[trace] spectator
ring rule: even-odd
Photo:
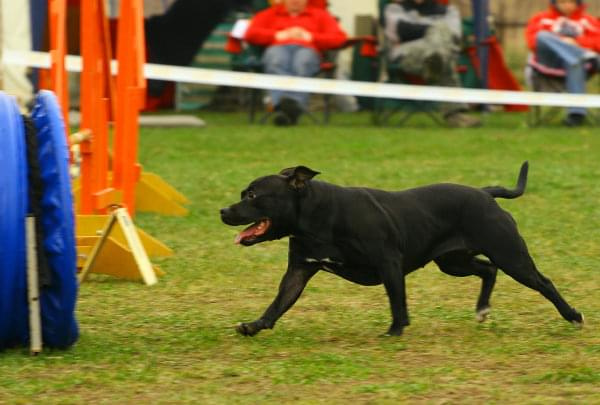
[[[460,49],[462,24],[458,9],[443,0],[393,0],[385,7],[384,14],[385,35],[389,45],[388,60],[397,64],[404,73],[422,78],[426,84],[453,87],[460,87],[460,81],[457,69],[457,60]],[[468,105],[455,103],[442,103],[441,107],[446,123],[453,127],[475,127],[481,125],[480,120],[464,113],[468,110]]]
[[[263,56],[263,61],[266,73],[282,75],[302,76],[309,77],[316,75],[320,69],[320,52],[341,47],[347,39],[346,34],[342,31],[334,17],[324,9],[308,5],[308,0],[283,0],[277,4],[256,14],[252,20],[245,35],[245,40],[252,44],[267,47]],[[282,126],[289,125],[295,125],[302,112],[308,108],[308,93],[288,92],[273,89],[270,93],[271,100],[276,112],[274,120],[276,125]]]
[[[529,20],[526,30],[526,37],[528,45],[533,53],[532,66],[543,74],[564,75],[566,92],[576,94],[585,94],[586,76],[586,71],[590,69],[596,69],[598,64],[598,52],[600,52],[600,22],[594,17],[585,12],[585,3],[581,0],[552,0],[549,9],[535,15]],[[564,122],[566,126],[580,126],[585,122],[586,109],[577,107],[570,107]]]

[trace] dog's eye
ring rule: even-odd
[[[247,194],[247,198],[249,199],[253,199],[257,196],[256,195],[254,191],[248,191]]]

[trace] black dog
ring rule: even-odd
[[[406,302],[405,276],[433,260],[444,273],[460,277],[475,275],[483,280],[476,307],[477,321],[484,321],[490,309],[489,299],[494,285],[498,268],[522,284],[539,292],[553,303],[563,317],[578,326],[583,326],[583,317],[562,298],[550,280],[537,270],[512,216],[498,205],[494,198],[516,198],[523,194],[526,185],[528,166],[526,161],[521,167],[517,187],[511,190],[498,186],[479,189],[455,184],[436,184],[395,192],[358,187],[343,187],[311,179],[319,173],[303,166],[285,169],[278,174],[257,178],[241,194],[241,201],[220,211],[222,222],[233,226],[253,223],[236,237],[236,242],[245,246],[290,236],[288,269],[282,280],[275,300],[258,320],[236,326],[239,333],[251,336],[266,328],[273,328],[275,323],[295,302],[312,276],[321,269],[362,285],[384,285],[391,305],[392,322],[387,335],[400,335],[409,322]],[[482,255],[490,260],[479,259],[477,255]]]

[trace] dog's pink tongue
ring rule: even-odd
[[[265,232],[269,226],[270,222],[267,220],[263,220],[252,225],[245,229],[237,235],[235,239],[235,243],[238,244],[245,239],[250,237],[259,236],[265,233]]]
[[[251,227],[246,229],[241,232],[236,236],[235,241],[236,244],[240,244],[241,241],[246,238],[253,236],[255,231],[254,226]]]

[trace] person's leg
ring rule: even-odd
[[[313,77],[320,71],[320,56],[316,51],[311,48],[303,47],[300,46],[295,49],[291,63],[292,75],[303,77]],[[303,110],[307,110],[309,94],[304,92],[287,92],[282,96],[295,100]]]
[[[265,69],[267,73],[306,77],[310,77],[314,76],[319,72],[320,66],[320,56],[314,49],[293,45],[288,45],[268,48],[272,51],[264,55]],[[308,106],[308,93],[299,92],[281,91],[275,90],[271,92],[272,102],[278,112],[275,117],[275,124],[282,126],[295,124],[302,113]]]
[[[435,24],[428,28],[424,37],[420,39],[407,42],[403,44],[399,47],[395,57],[399,62],[403,71],[407,73],[421,76],[429,84],[436,84],[458,86],[460,82],[456,73],[456,60],[459,50],[459,40],[446,25],[441,24]],[[442,72],[447,73],[448,77],[441,78]]]
[[[267,48],[263,55],[263,61],[265,73],[280,75],[293,75],[292,64],[292,60],[295,46],[291,45],[276,45]],[[280,90],[270,90],[269,93],[273,106],[277,106],[282,98],[283,92]]]
[[[460,79],[457,67],[458,54],[460,50],[460,44],[459,39],[454,36],[449,28],[444,24],[437,24],[427,29],[426,38],[429,49],[429,56],[424,67],[425,72],[430,72],[429,84],[447,87],[461,87]],[[463,103],[441,103],[440,106],[445,116],[447,116],[468,110],[468,106]],[[473,121],[472,125],[466,126],[476,126],[478,122]]]
[[[448,87],[460,87],[460,81],[457,70],[457,56],[460,49],[459,40],[446,25],[441,23],[430,26],[423,38],[408,42],[399,47],[397,57],[401,68],[404,72],[422,77],[427,84]],[[480,120],[459,113],[469,110],[465,103],[440,103],[440,108],[450,126],[464,127],[479,126]]]
[[[538,62],[546,66],[554,68],[562,69],[566,70],[565,86],[568,93],[575,94],[585,94],[586,90],[586,75],[584,63],[585,61],[585,51],[581,48],[577,46],[569,44],[563,41],[556,35],[547,31],[540,31],[536,38],[536,58]],[[569,107],[568,111],[570,115],[585,115],[587,111],[583,108],[577,107]]]
[[[422,76],[426,62],[426,58],[430,55],[430,45],[426,37],[408,42],[402,44],[395,49],[390,56],[395,63],[397,63],[402,72],[412,75]]]

